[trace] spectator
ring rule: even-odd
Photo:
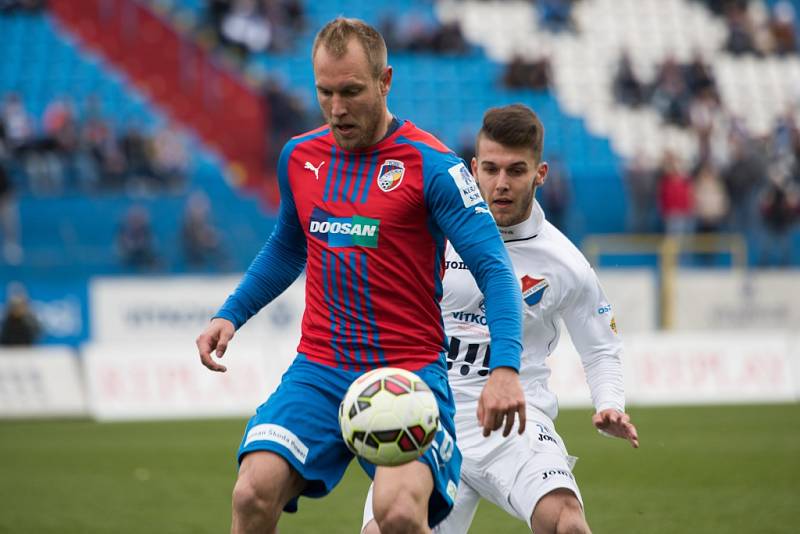
[[[740,55],[754,53],[758,53],[755,40],[755,30],[746,8],[732,4],[726,7],[726,21],[728,25],[729,33],[725,48],[734,55]]]
[[[654,85],[653,98],[652,102],[666,122],[681,127],[688,126],[690,98],[685,82],[683,70],[673,57],[668,57],[662,65]]]
[[[8,302],[0,326],[0,346],[31,346],[40,338],[41,328],[39,323],[31,309],[28,297],[24,287],[19,284],[10,284],[8,290]]]
[[[4,262],[14,265],[19,264],[22,260],[22,249],[19,243],[19,215],[17,202],[14,193],[14,185],[9,172],[7,169],[10,156],[3,123],[0,120],[0,237],[2,237],[0,255]]]
[[[757,192],[767,176],[767,170],[766,166],[752,146],[752,141],[734,135],[731,144],[731,158],[727,167],[723,169],[722,176],[731,204],[731,227],[733,231],[750,234],[754,227],[753,215]]]
[[[791,263],[792,245],[791,241],[792,232],[800,216],[800,193],[797,189],[797,185],[789,181],[786,170],[775,169],[770,174],[769,180],[762,194],[759,207],[765,234],[761,242],[760,265],[765,266],[787,266]]]
[[[696,51],[691,62],[685,67],[685,76],[686,84],[691,95],[695,97],[706,92],[716,99],[716,82],[711,67],[704,59],[700,52]]]
[[[219,231],[214,227],[210,220],[210,203],[206,194],[202,192],[194,192],[189,197],[184,212],[181,234],[184,254],[187,266],[193,269],[207,267],[218,268],[227,263],[227,259],[223,250]]]
[[[17,94],[13,93],[9,93],[4,100],[2,109],[0,112],[0,122],[3,123],[8,144],[9,149],[16,155],[20,155],[28,146],[32,142],[34,133],[33,121],[25,109],[23,102]]]
[[[463,35],[460,26],[458,22],[451,22],[440,26],[434,31],[431,37],[431,48],[435,53],[442,54],[464,54],[468,52],[470,47]]]
[[[572,0],[538,0],[537,5],[539,12],[540,19],[544,27],[552,31],[557,32],[573,28],[571,9],[572,9]]]
[[[147,194],[161,188],[163,184],[155,172],[152,157],[151,143],[137,123],[131,123],[122,137],[120,143],[127,167],[126,185],[131,192]]]
[[[658,194],[659,208],[663,221],[666,234],[675,237],[681,238],[694,231],[694,194],[691,179],[681,168],[677,158],[671,151],[664,154],[662,171],[658,186]]]
[[[244,56],[252,52],[265,52],[269,47],[272,40],[272,27],[269,20],[265,17],[255,0],[235,0],[229,12],[223,17],[220,30],[220,35],[224,43],[231,45]]]
[[[552,155],[548,160],[549,168],[547,176],[547,186],[539,189],[542,205],[549,221],[557,228],[566,234],[569,211],[572,199],[570,180],[570,176],[566,167],[558,156]]]
[[[549,59],[543,56],[535,61],[526,61],[520,55],[515,55],[507,66],[503,76],[503,84],[507,87],[513,89],[524,89],[545,90],[549,89],[551,79],[550,64]]]
[[[2,236],[0,256],[5,263],[12,265],[18,265],[23,260],[23,251],[19,239],[19,211],[11,178],[4,168],[3,157],[2,125],[0,125],[0,236]]]
[[[769,30],[773,40],[776,53],[782,55],[789,54],[793,54],[797,52],[796,24],[796,17],[794,6],[789,2],[785,0],[781,0],[773,6],[772,15],[769,24]]]
[[[44,8],[46,4],[46,0],[0,0],[0,14],[11,13],[16,11],[29,12],[33,12],[38,11]]]
[[[122,188],[125,182],[127,167],[124,154],[119,142],[103,114],[98,99],[92,95],[88,100],[80,134],[81,138],[81,148],[88,160],[87,168],[81,176],[79,185],[84,189],[92,189],[96,187],[109,190],[117,190]]]
[[[657,193],[656,172],[647,162],[643,153],[638,153],[631,160],[625,170],[624,179],[628,194],[628,230],[634,233],[650,233],[655,230],[657,213],[656,204]]]
[[[128,210],[118,231],[116,241],[117,251],[123,265],[139,270],[153,270],[159,268],[161,263],[156,250],[154,237],[151,226],[149,212],[142,206],[135,205]]]
[[[727,193],[718,172],[710,162],[706,161],[702,163],[695,177],[694,196],[695,214],[697,222],[696,231],[700,233],[715,233],[722,230],[727,219],[729,204]]]
[[[174,191],[180,189],[184,184],[188,166],[188,157],[183,138],[175,128],[166,127],[157,132],[153,141],[153,161],[154,173],[166,188]]]
[[[645,89],[644,85],[639,79],[634,71],[631,59],[628,51],[623,51],[620,57],[613,83],[613,89],[617,101],[628,106],[636,107],[642,104],[645,99]]]

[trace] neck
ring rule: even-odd
[[[387,133],[393,119],[393,115],[389,111],[386,107],[379,126],[376,132],[375,137],[372,141],[372,144],[376,144],[382,140],[383,140]]]

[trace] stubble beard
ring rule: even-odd
[[[493,214],[497,225],[501,227],[507,227],[514,226],[523,222],[529,217],[533,201],[533,192],[528,197],[527,195],[525,203],[519,205],[520,208],[510,213]]]
[[[381,139],[376,139],[377,132],[383,118],[383,114],[385,110],[380,99],[370,108],[365,125],[357,124],[361,130],[361,134],[354,138],[346,139],[341,137],[338,132],[329,119],[328,123],[330,127],[338,146],[343,149],[349,151],[360,149],[367,148],[377,143]]]

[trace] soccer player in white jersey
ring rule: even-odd
[[[536,534],[590,533],[583,511],[582,498],[572,471],[574,462],[553,425],[558,409],[556,396],[546,386],[550,372],[544,361],[557,346],[562,319],[582,360],[596,413],[591,421],[601,433],[626,439],[635,447],[639,445],[637,432],[625,410],[620,342],[610,305],[593,270],[579,250],[557,229],[547,221],[534,195],[537,187],[545,183],[548,165],[541,161],[544,129],[536,114],[521,104],[489,109],[478,136],[472,171],[503,237],[523,293],[524,308],[523,351],[520,376],[527,398],[528,429],[522,436],[513,431],[508,438],[483,431],[476,418],[479,395],[487,377],[491,355],[481,292],[456,252],[448,246],[442,305],[444,324],[451,343],[448,357],[449,379],[455,396],[457,440],[463,454],[462,477],[453,511],[434,531],[440,534],[462,534],[468,532],[481,496],[528,524]],[[379,533],[371,515],[371,490],[365,510],[364,534]]]

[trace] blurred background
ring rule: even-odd
[[[800,0],[0,0],[0,448],[1,500],[21,505],[0,510],[0,532],[140,532],[143,518],[125,505],[132,497],[141,511],[156,504],[137,488],[180,464],[185,457],[158,436],[196,436],[218,465],[212,498],[223,506],[195,512],[179,497],[205,485],[201,458],[173,478],[154,495],[176,505],[146,516],[155,532],[216,532],[227,529],[227,498],[234,475],[233,457],[243,421],[274,387],[294,354],[303,304],[302,280],[242,329],[229,354],[230,373],[212,376],[199,365],[192,343],[272,231],[279,201],[275,177],[276,156],[287,138],[322,124],[314,93],[309,47],[318,28],[337,15],[361,17],[383,31],[395,77],[388,104],[394,114],[434,133],[468,162],[485,109],[519,101],[536,110],[546,127],[545,154],[552,171],[537,195],[550,221],[581,247],[600,275],[626,346],[627,399],[663,447],[685,431],[700,443],[679,458],[650,457],[638,467],[655,479],[689,480],[713,463],[703,452],[725,450],[712,517],[694,532],[726,532],[744,525],[754,532],[794,532],[800,498],[800,335]],[[552,358],[553,384],[565,409],[565,439],[591,451],[610,451],[604,465],[628,465],[619,448],[596,442],[585,417],[589,396],[578,360],[567,338]],[[631,482],[623,499],[645,499],[626,514],[591,515],[597,532],[675,532],[694,512],[654,509],[648,504],[698,497],[677,481],[674,494],[649,494],[645,483]],[[736,420],[740,409],[777,449],[785,467],[768,474],[772,521],[734,490],[743,480],[724,478],[743,466],[753,470],[748,486],[764,484],[759,457],[770,450],[737,446],[753,436]],[[153,455],[129,464],[114,455],[99,464],[126,466],[94,489],[85,477],[102,453],[75,438],[85,434],[107,452],[133,440]],[[65,504],[50,522],[32,511],[39,498],[61,503],[75,486],[87,488],[84,504]],[[318,517],[346,509],[358,516],[362,479],[353,478],[353,504],[315,508]],[[601,502],[607,473],[587,466],[587,493]],[[497,532],[524,532],[522,525],[479,514]],[[331,526],[290,524],[290,532],[339,532]],[[73,444],[36,450],[30,440]],[[730,421],[704,442],[710,424]],[[100,521],[104,511],[123,519],[118,523]],[[202,442],[209,432],[227,436],[217,442]],[[109,480],[127,490],[103,491]],[[170,452],[168,467],[153,467]],[[115,494],[119,502],[96,505]]]

